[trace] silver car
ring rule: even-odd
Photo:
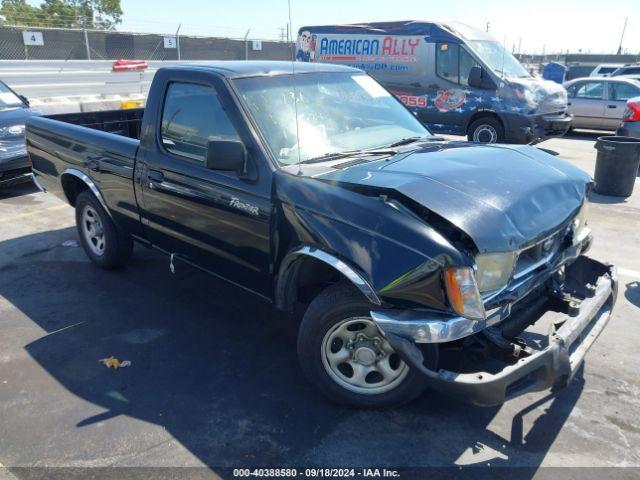
[[[612,78],[587,77],[572,80],[564,84],[568,94],[568,112],[574,116],[572,128],[615,130],[621,122],[626,106],[626,101],[633,97],[640,96],[640,81],[634,79],[622,77]]]

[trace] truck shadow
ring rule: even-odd
[[[411,405],[384,411],[350,409],[327,402],[303,377],[296,360],[296,322],[246,294],[190,267],[179,265],[175,275],[170,274],[165,257],[137,246],[132,263],[124,271],[104,272],[90,265],[80,248],[61,247],[63,241],[76,238],[73,227],[1,242],[0,251],[16,251],[18,241],[23,254],[0,266],[0,295],[20,311],[11,317],[31,321],[45,333],[24,347],[29,356],[46,372],[46,379],[26,406],[2,408],[0,416],[21,426],[20,436],[44,429],[42,435],[53,437],[59,431],[72,431],[65,442],[46,443],[48,452],[38,452],[46,458],[70,458],[90,444],[101,451],[116,451],[124,439],[133,438],[127,458],[139,456],[138,464],[153,460],[153,447],[167,438],[146,432],[149,424],[128,421],[123,430],[106,430],[114,419],[125,416],[160,426],[196,458],[213,469],[243,466],[412,466],[493,465],[533,467],[532,475],[548,452],[583,390],[581,376],[556,397],[537,394],[517,401],[522,410],[472,407],[430,391]],[[133,362],[129,369],[108,370],[97,360],[112,356]],[[183,464],[174,449],[159,454],[165,463]],[[12,440],[12,444],[41,448],[29,438]],[[19,325],[10,335],[18,335],[31,325]],[[25,342],[17,336],[12,342],[18,351]]]

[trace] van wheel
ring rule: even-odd
[[[104,269],[113,269],[123,266],[131,257],[133,246],[133,241],[131,237],[118,229],[94,195],[87,190],[78,195],[76,202],[76,225],[81,243],[85,252],[92,262]]]
[[[371,318],[369,312],[373,306],[362,295],[346,282],[341,282],[327,288],[312,301],[303,317],[298,336],[298,355],[302,369],[306,375],[326,396],[335,401],[360,407],[386,407],[412,401],[426,389],[426,382],[420,374],[412,370],[395,352]]]
[[[504,128],[499,120],[494,117],[485,116],[477,119],[470,126],[468,130],[468,140],[471,141],[481,143],[500,143],[504,142]]]

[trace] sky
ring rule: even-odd
[[[553,53],[570,51],[574,53],[616,53],[626,16],[628,20],[623,46],[630,53],[640,53],[640,0],[617,0],[613,1],[593,0],[441,0],[290,0],[293,31],[304,25],[314,25],[409,19],[459,21],[484,30],[488,21],[490,33],[509,48],[526,53]],[[249,38],[262,39],[277,39],[288,22],[287,0],[181,0],[177,1],[157,0],[120,0],[124,14],[119,30],[163,33],[174,32],[181,22],[181,34],[221,36],[242,38],[250,28]]]

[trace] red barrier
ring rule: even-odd
[[[142,71],[147,69],[148,65],[146,61],[140,60],[129,60],[122,59],[115,61],[112,68],[114,72]]]

